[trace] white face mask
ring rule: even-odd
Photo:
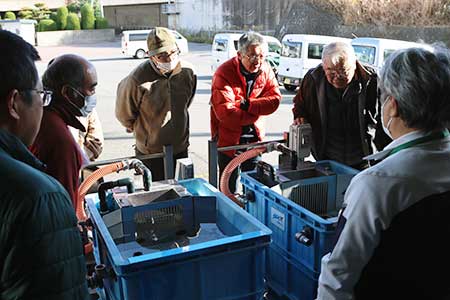
[[[384,120],[384,107],[388,100],[389,96],[387,96],[384,102],[381,106],[381,110],[382,114],[381,119],[383,129],[386,134],[387,135],[392,139],[393,139],[391,134],[389,130],[389,128],[393,119],[393,117],[390,117],[388,121],[386,126],[385,127]]]
[[[76,89],[70,86],[80,97],[84,98],[84,106],[80,108],[78,108],[75,104],[70,101],[68,102],[79,110],[82,117],[87,117],[93,110],[96,106],[96,102],[97,102],[95,93],[94,95],[84,96],[86,95],[84,95]]]
[[[179,58],[174,58],[169,62],[160,62],[156,60],[155,59],[155,64],[158,69],[163,73],[166,73],[174,70],[178,64],[179,62]]]
[[[85,105],[80,109],[80,111],[83,117],[87,117],[93,110],[96,106],[96,102],[97,102],[95,93],[94,95],[86,96],[84,100],[85,101]]]

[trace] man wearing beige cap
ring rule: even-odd
[[[149,59],[141,64],[118,84],[115,112],[118,119],[128,132],[133,132],[136,140],[135,155],[142,155],[162,152],[164,145],[173,145],[174,160],[188,156],[189,136],[189,118],[188,109],[195,94],[197,79],[192,67],[179,59],[179,51],[173,35],[167,28],[157,27],[148,34],[147,41]],[[144,160],[144,164],[150,168],[154,182],[165,178],[163,161],[162,157],[157,159]]]

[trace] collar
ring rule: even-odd
[[[259,74],[261,73],[261,69],[260,68],[257,72],[253,73],[248,72],[245,68],[241,61],[239,59],[239,67],[241,74],[245,77],[247,81],[252,80],[254,81]]]
[[[381,151],[377,153],[365,157],[362,159],[369,161],[380,161],[391,155],[396,148],[400,148],[404,145],[404,149],[410,147],[405,144],[430,136],[439,132],[433,131],[435,132],[428,132],[417,130],[418,131],[413,131],[402,136],[394,140],[389,144]],[[431,137],[428,141],[436,139]],[[448,134],[448,130],[444,130]]]
[[[68,105],[70,104],[67,104],[66,100],[54,99],[56,101],[52,101],[50,106],[44,108],[44,110],[53,111],[58,114],[67,125],[75,128],[82,131],[82,132],[86,132],[86,128],[84,126],[73,113],[73,108]]]
[[[45,171],[45,165],[32,154],[23,143],[19,138],[5,130],[0,129],[0,149],[1,149],[15,159],[41,171]]]

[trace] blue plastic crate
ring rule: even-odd
[[[201,227],[200,240],[178,248],[149,252],[145,252],[138,256],[131,255],[139,250],[133,241],[126,241],[118,244],[114,241],[97,208],[95,196],[87,197],[87,203],[90,216],[94,224],[94,254],[97,263],[105,264],[111,275],[103,281],[104,287],[100,294],[103,299],[120,300],[193,299],[261,299],[264,292],[265,257],[264,253],[270,242],[270,230],[255,219],[202,179],[192,179],[179,182],[194,196],[129,208],[133,210],[156,209],[177,205],[186,206],[187,215],[192,215]],[[136,211],[125,211],[121,213],[125,224]],[[202,231],[207,232],[211,233],[206,240],[201,240]],[[130,221],[125,231],[134,230]]]
[[[317,295],[318,280],[320,273],[312,271],[300,264],[298,264],[294,261],[283,255],[283,251],[276,246],[273,245],[267,255],[267,274],[266,279],[272,291],[276,293],[279,296],[283,296],[293,300],[314,300]]]
[[[331,250],[337,219],[337,212],[342,204],[345,190],[352,178],[358,171],[333,161],[321,161],[316,163],[320,167],[327,167],[335,174],[325,177],[307,178],[295,181],[298,186],[305,186],[326,183],[328,189],[322,193],[327,199],[327,207],[333,212],[331,216],[323,217],[312,212],[292,201],[255,179],[256,171],[241,174],[241,180],[246,194],[252,194],[249,201],[246,205],[246,210],[272,230],[272,243],[268,252],[266,281],[268,285],[282,295],[287,296],[294,300],[309,300],[311,293],[298,291],[294,284],[289,284],[287,265],[295,265],[298,273],[320,274],[320,265],[322,256]],[[306,230],[310,232],[311,245],[299,243],[296,238],[296,234]],[[314,280],[303,284],[313,284],[315,289],[317,283]],[[315,278],[317,275],[308,275],[309,278]],[[302,285],[299,280],[298,284]]]

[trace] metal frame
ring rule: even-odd
[[[163,152],[158,153],[135,156],[124,157],[106,160],[96,161],[83,166],[80,171],[81,181],[85,180],[82,171],[87,168],[92,168],[97,167],[130,159],[137,159],[142,160],[146,159],[163,158],[164,162],[164,171],[165,179],[174,179],[174,173],[173,168],[174,164],[173,155],[173,149],[172,145],[164,145],[163,148]]]
[[[217,145],[217,141],[213,140],[208,140],[208,167],[209,183],[217,188],[218,180],[218,152],[228,151],[233,150],[240,150],[244,149],[248,150],[259,147],[267,145],[273,143],[283,143],[287,141],[284,139],[265,141],[254,143],[222,147],[218,148]]]

